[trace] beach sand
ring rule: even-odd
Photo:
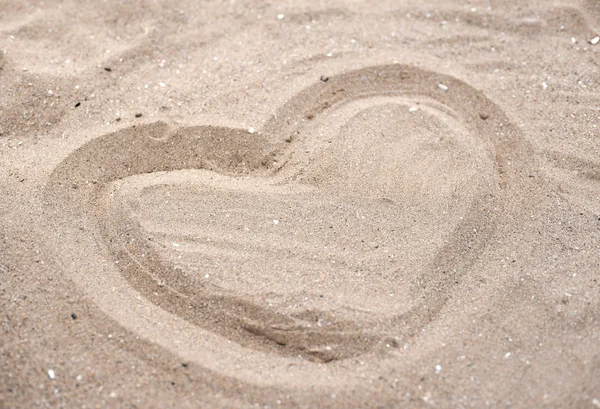
[[[281,408],[517,407],[600,408],[600,67],[600,4],[596,1],[457,1],[347,2],[45,1],[3,1],[0,9],[0,407]]]

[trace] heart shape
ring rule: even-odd
[[[165,312],[247,348],[284,357],[302,356],[318,363],[341,360],[377,350],[378,345],[397,346],[436,318],[451,294],[445,290],[457,285],[484,249],[498,222],[525,184],[521,175],[530,165],[524,156],[529,148],[499,108],[473,88],[455,78],[400,64],[366,68],[337,76],[311,86],[283,106],[258,134],[224,127],[200,126],[173,128],[162,122],[125,129],[90,141],[66,158],[52,173],[46,191],[57,222],[73,234],[70,240],[88,243],[91,252],[99,255],[92,274],[102,274],[101,266],[117,270],[138,293]],[[67,261],[75,279],[86,288],[83,259]],[[341,125],[335,130],[327,125],[333,117]],[[438,89],[439,82],[448,86],[448,92]],[[103,294],[104,301],[116,296]]]

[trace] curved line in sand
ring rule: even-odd
[[[524,185],[523,172],[532,165],[528,163],[528,146],[500,109],[479,92],[456,78],[404,65],[387,65],[366,68],[335,76],[307,88],[283,106],[258,135],[231,128],[205,126],[182,127],[174,130],[161,122],[126,129],[94,139],[76,150],[53,171],[46,188],[54,220],[65,233],[57,244],[58,249],[76,249],[79,256],[62,258],[67,271],[103,311],[130,330],[186,358],[217,372],[252,383],[293,386],[295,376],[306,375],[317,385],[344,368],[334,363],[325,365],[295,358],[299,353],[320,362],[336,359],[318,348],[307,350],[295,348],[293,339],[307,337],[297,321],[238,297],[217,293],[209,286],[200,293],[183,280],[172,267],[165,265],[140,233],[140,226],[123,212],[107,211],[106,199],[111,182],[139,174],[187,169],[210,169],[225,173],[244,171],[273,175],[285,169],[285,165],[269,166],[295,148],[307,125],[316,118],[347,103],[376,96],[407,96],[431,99],[453,111],[472,137],[477,138],[494,160],[496,179],[494,190],[471,203],[467,216],[455,229],[451,239],[436,254],[434,268],[418,279],[421,296],[410,310],[394,317],[391,323],[401,337],[408,339],[437,318],[451,294],[448,289],[454,287],[474,263],[493,235],[497,223],[514,204],[508,201],[508,190],[516,197]],[[356,347],[341,359],[370,351],[380,340],[369,335],[363,327],[318,333],[313,344],[341,339]],[[268,145],[266,136],[280,135],[280,143]],[[448,86],[448,92],[438,89],[438,82]],[[237,362],[236,370],[230,370],[230,362]],[[259,376],[267,372],[272,376],[267,379]]]

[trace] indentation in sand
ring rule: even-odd
[[[251,382],[264,361],[278,374],[267,382],[283,383],[308,370],[315,384],[325,379],[335,364],[316,366],[314,362],[332,362],[375,352],[383,341],[396,347],[436,319],[448,299],[493,236],[498,221],[510,215],[511,202],[525,186],[528,148],[504,114],[479,92],[455,78],[403,65],[371,67],[331,77],[310,87],[285,104],[259,132],[209,126],[173,128],[163,123],[134,127],[98,138],[77,149],[56,168],[46,189],[52,210],[65,233],[61,245],[79,248],[81,258],[64,260],[67,270],[103,310],[130,329],[215,371],[225,370],[219,360],[237,360],[239,369],[225,374]],[[157,329],[158,314],[170,324],[169,332]],[[299,356],[306,358],[299,364],[287,365]],[[438,83],[448,85],[448,91],[439,91]]]

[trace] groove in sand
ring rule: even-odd
[[[258,133],[222,127],[196,126],[174,128],[162,122],[122,130],[90,141],[71,154],[54,171],[46,189],[51,209],[64,232],[59,245],[80,249],[80,258],[64,259],[66,269],[105,312],[131,330],[212,370],[223,371],[220,361],[239,362],[238,370],[222,373],[255,383],[261,365],[268,365],[276,376],[261,383],[288,384],[298,373],[308,373],[317,385],[353,357],[377,352],[383,343],[397,347],[435,320],[452,293],[494,235],[495,225],[509,214],[534,167],[527,159],[529,148],[499,108],[479,92],[455,78],[403,65],[384,65],[341,74],[307,88],[283,106]],[[367,281],[336,280],[338,269],[366,274]],[[181,212],[174,206],[158,211],[156,204],[173,194]],[[164,245],[170,241],[192,248],[183,260],[179,250]],[[239,282],[231,278],[232,267],[244,264]],[[282,220],[275,231],[270,224],[275,216]],[[303,223],[286,223],[286,213]],[[210,271],[193,267],[213,262]],[[447,93],[437,89],[438,82],[449,86]],[[408,112],[413,103],[421,107],[417,112]],[[244,236],[239,227],[256,232]],[[220,280],[202,280],[206,273],[212,276]],[[277,246],[266,247],[276,237]],[[141,198],[155,204],[146,207]],[[272,281],[272,285],[252,285]]]

